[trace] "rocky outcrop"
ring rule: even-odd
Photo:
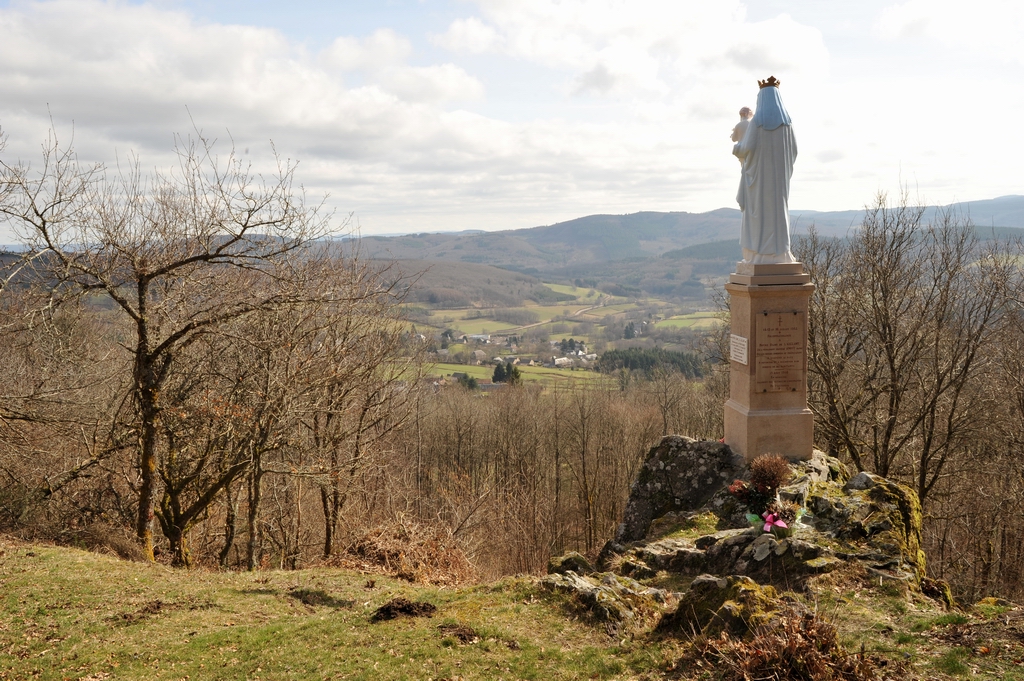
[[[749,577],[739,576],[720,577],[705,573],[695,578],[674,611],[665,615],[658,625],[658,629],[665,632],[676,632],[691,635],[696,632],[706,635],[716,635],[724,631],[734,635],[743,635],[768,622],[779,605],[778,594],[773,587],[760,585]]]
[[[609,634],[618,636],[644,621],[657,616],[665,606],[675,602],[672,594],[664,590],[645,586],[630,578],[612,573],[601,573],[583,577],[572,571],[568,571],[563,574],[550,574],[541,579],[541,585],[549,590],[569,595],[596,620],[604,623]]]
[[[643,539],[653,520],[670,512],[699,510],[720,489],[731,482],[743,468],[743,460],[726,445],[718,442],[700,441],[675,435],[664,437],[658,445],[651,449],[632,487],[622,522],[616,534],[616,542],[630,542]]]
[[[913,490],[889,480],[863,472],[848,480],[848,472],[839,461],[816,451],[811,460],[793,463],[793,480],[779,491],[779,497],[805,507],[809,512],[788,537],[781,538],[751,526],[746,517],[748,509],[730,495],[717,479],[703,506],[690,512],[670,511],[649,524],[645,538],[633,542],[613,541],[606,546],[598,561],[602,570],[613,564],[635,576],[666,571],[692,575],[708,572],[720,575],[747,575],[762,583],[801,587],[807,578],[834,570],[849,561],[858,561],[874,574],[919,585],[924,574],[925,558],[921,548],[921,509]],[[634,485],[628,508],[651,507],[646,485]],[[684,457],[703,448],[686,445]]]
[[[921,506],[914,491],[900,484],[865,472],[851,477],[842,462],[816,451],[810,460],[791,463],[793,477],[779,492],[779,498],[802,506],[808,513],[783,536],[767,533],[747,519],[748,509],[727,491],[734,478],[747,479],[747,471],[739,466],[728,447],[716,442],[699,442],[679,437],[666,437],[651,451],[632,489],[623,521],[615,539],[606,544],[595,567],[606,572],[584,576],[593,569],[583,556],[571,554],[552,561],[544,583],[551,589],[575,594],[576,599],[602,620],[627,626],[638,612],[679,598],[680,607],[666,615],[660,627],[666,630],[743,633],[772,613],[778,590],[808,591],[819,575],[852,568],[851,574],[882,580],[893,580],[950,606],[948,587],[925,577],[925,557],[921,547]],[[644,587],[642,580],[664,583],[678,584],[693,578],[688,590],[674,594]]]
[[[548,574],[564,574],[571,571],[579,575],[586,575],[595,572],[594,568],[586,558],[577,552],[570,552],[558,557],[552,557],[549,561],[547,570]]]

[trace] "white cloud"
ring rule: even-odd
[[[268,140],[273,139],[281,153],[303,160],[302,180],[316,191],[332,191],[341,210],[370,208],[413,200],[430,175],[476,153],[468,124],[447,114],[445,103],[482,97],[483,85],[454,63],[418,66],[408,64],[412,49],[409,40],[385,28],[363,38],[341,37],[317,55],[271,29],[196,22],[186,13],[118,2],[57,0],[43,3],[25,3],[0,9],[0,125],[9,138],[8,154],[29,159],[36,156],[52,117],[62,137],[70,138],[73,123],[76,147],[84,158],[110,162],[132,150],[139,154],[147,168],[170,165],[173,133],[189,133],[194,122],[205,134],[222,137],[226,128],[238,149],[251,149],[257,163],[270,164]],[[364,179],[392,173],[418,158],[421,167],[371,186]],[[407,180],[414,188],[396,186]]]
[[[1021,48],[1021,37],[1024,32],[1024,5],[1017,0],[973,0],[969,3],[949,0],[910,0],[883,8],[875,25],[876,32],[883,38],[894,41],[921,38],[929,38],[944,45],[964,48],[971,53],[987,53],[1009,62],[1024,63],[1024,52]]]
[[[431,38],[434,43],[449,50],[477,54],[496,49],[500,45],[502,40],[498,33],[493,27],[486,25],[479,19],[474,17],[463,19],[458,19],[453,22],[445,33]]]
[[[328,48],[323,51],[320,58],[327,66],[342,71],[372,71],[403,64],[413,51],[410,41],[387,28],[376,30],[373,34],[363,39],[346,36],[336,38]]]
[[[476,18],[456,20],[438,43],[455,51],[495,51],[571,73],[571,94],[629,95],[652,99],[685,94],[688,90],[712,83],[717,87],[742,82],[749,86],[753,74],[776,70],[792,75],[820,77],[827,71],[828,55],[819,30],[798,24],[785,14],[766,22],[746,22],[744,6],[736,0],[724,0],[720,2],[636,0],[626,3],[619,0],[476,0],[487,23]]]

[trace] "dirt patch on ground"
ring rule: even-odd
[[[436,607],[432,604],[424,602],[414,602],[402,597],[394,599],[377,609],[371,619],[372,622],[377,622],[395,619],[401,617],[431,617],[436,611]]]
[[[448,624],[446,625],[439,625],[438,630],[445,636],[450,636],[458,640],[460,644],[465,645],[475,644],[481,640],[481,636],[472,628],[461,624]]]
[[[338,609],[351,607],[356,603],[352,600],[339,599],[330,595],[324,591],[304,588],[292,588],[289,592],[289,596],[298,600],[304,604],[311,607],[324,606]]]
[[[177,606],[158,600],[154,600],[144,604],[134,612],[127,612],[111,617],[111,620],[121,623],[128,624],[132,624],[142,621],[167,610],[172,609]]]

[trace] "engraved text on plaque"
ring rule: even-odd
[[[790,392],[801,390],[806,385],[805,316],[802,312],[770,312],[755,314],[755,391],[759,393]]]
[[[730,338],[730,360],[744,365],[748,365],[748,339],[731,333]]]

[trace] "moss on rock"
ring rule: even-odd
[[[551,558],[548,563],[547,570],[548,574],[564,574],[570,571],[574,572],[579,575],[586,575],[595,572],[593,565],[582,555],[577,552],[569,552],[561,556]]]
[[[914,570],[918,581],[925,576],[926,558],[922,546],[921,534],[923,518],[921,505],[917,494],[906,486],[884,478],[879,478],[874,486],[868,491],[868,495],[877,510],[863,522],[871,544],[880,547],[895,546],[904,559]]]
[[[575,602],[597,620],[606,624],[609,634],[618,635],[650,619],[662,610],[666,603],[672,600],[672,596],[663,590],[645,586],[633,579],[611,573],[598,573],[587,577],[581,576],[572,571],[561,574],[551,574],[541,579],[541,585],[548,590],[569,595]]]
[[[705,635],[716,635],[724,631],[734,635],[742,636],[770,620],[779,607],[778,594],[773,587],[760,585],[749,577],[734,575],[723,577],[705,574],[694,579],[689,590],[683,595],[676,610],[663,616],[657,628],[665,633],[680,633],[688,635],[698,631]]]

